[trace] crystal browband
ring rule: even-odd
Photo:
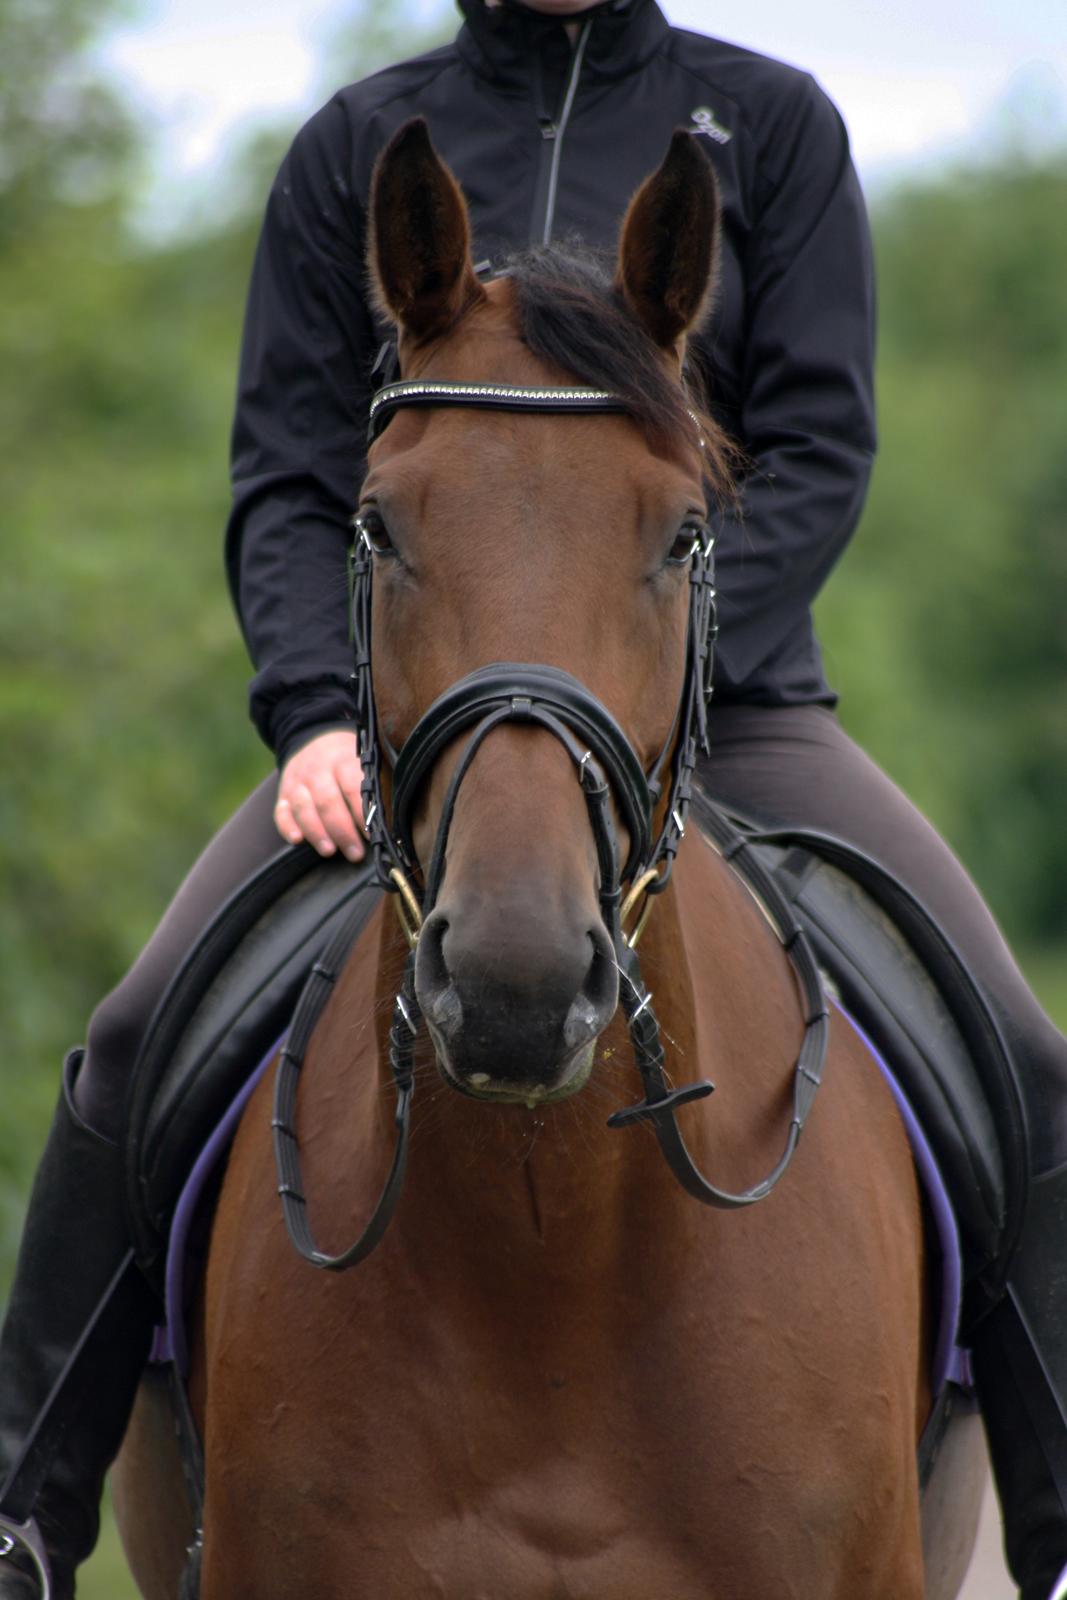
[[[586,412],[624,413],[627,408],[619,397],[609,392],[591,388],[571,387],[538,388],[491,384],[410,380],[385,385],[372,396],[369,409],[368,443],[373,442],[394,410],[402,406],[461,405],[491,409],[581,413]]]

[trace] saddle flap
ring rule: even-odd
[[[838,840],[803,830],[758,834],[754,847],[773,871],[807,929],[820,962],[852,1014],[885,1051],[933,1149],[958,1215],[967,1281],[979,1285],[992,1301],[999,1296],[1027,1203],[1029,1162],[1025,1114],[1015,1068],[994,1013],[947,937],[920,903],[876,862]]]
[[[128,1211],[139,1263],[158,1285],[170,1216],[206,1131],[216,1126],[242,1080],[284,1030],[315,958],[348,917],[363,927],[381,895],[371,864],[352,865],[339,857],[322,859],[306,846],[284,852],[253,876],[222,908],[174,976],[152,1020],[132,1081],[125,1138]]]

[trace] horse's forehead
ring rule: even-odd
[[[457,505],[456,490],[463,489],[462,504],[482,496],[501,505],[513,500],[528,504],[532,488],[540,502],[561,496],[577,505],[591,498],[632,507],[639,517],[644,509],[700,491],[700,479],[678,455],[653,451],[640,424],[625,415],[586,415],[492,411],[446,404],[401,410],[372,448],[367,486],[372,496],[388,492],[425,507]],[[473,381],[522,381],[477,375]]]
[[[616,543],[629,525],[635,532],[675,511],[680,516],[699,507],[703,495],[700,477],[681,456],[652,449],[640,425],[623,414],[590,416],[489,412],[447,406],[401,410],[372,448],[365,493],[403,507],[419,521],[428,516],[460,519],[466,524],[483,513],[486,526],[509,526],[517,514],[550,516],[562,530],[589,516],[612,526]]]
[[[677,456],[653,450],[643,428],[626,416],[526,415],[445,407],[401,411],[390,423],[374,453],[385,470],[404,479],[406,491],[422,500],[431,489],[437,501],[450,502],[459,479],[466,505],[483,497],[501,511],[510,501],[529,499],[529,473],[536,475],[538,500],[543,507],[561,500],[576,514],[593,499],[641,522],[666,500],[693,494],[692,473]],[[448,335],[429,344],[400,350],[403,377],[444,382],[580,386],[583,380],[537,356],[523,338],[514,282],[505,275],[485,285],[485,298],[471,309]]]
[[[429,344],[410,346],[401,335],[401,365],[404,379],[434,379],[457,381],[520,381],[522,377],[541,372],[541,365],[523,340],[513,285],[504,277],[485,285],[485,298],[468,310],[450,332]],[[505,375],[501,378],[495,376],[499,370]]]

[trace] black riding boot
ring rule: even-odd
[[[0,1340],[0,1600],[35,1600],[46,1592],[55,1600],[71,1600],[75,1568],[95,1546],[104,1474],[120,1445],[147,1352],[156,1303],[133,1261],[124,1212],[120,1148],[86,1126],[74,1107],[71,1091],[82,1054],[75,1051],[65,1064],[61,1097],[33,1189],[15,1277]]]
[[[975,1371],[1004,1522],[1008,1563],[1023,1600],[1064,1600],[1067,1595],[1067,1163],[1033,1181],[1032,1197],[1018,1257],[1012,1267],[1007,1296],[979,1327],[973,1345]]]

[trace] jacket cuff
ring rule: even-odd
[[[355,735],[354,704],[351,692],[337,684],[320,684],[309,688],[292,690],[273,703],[262,717],[253,715],[259,731],[275,754],[277,764],[280,769],[293,752],[317,734],[332,729],[351,727]]]

